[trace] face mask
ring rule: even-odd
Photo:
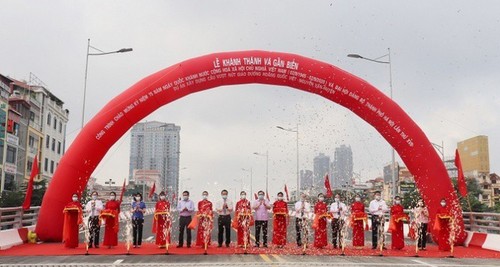
[[[188,200],[188,196],[183,196],[183,200],[186,201]]]
[[[117,198],[114,196],[110,196],[109,199],[111,200],[115,200]]]
[[[136,196],[135,198],[134,196],[135,201],[140,201],[140,197]]]
[[[222,195],[223,200],[224,199],[227,199],[227,195]]]
[[[395,200],[395,204],[400,204],[401,203],[400,200]]]
[[[264,195],[258,195],[259,200],[263,200],[264,199]]]
[[[441,206],[444,207],[446,206],[446,202],[441,202]]]
[[[335,198],[335,202],[340,202],[340,199],[339,198]]]
[[[357,198],[356,196],[355,201],[359,202],[361,200],[358,196]]]
[[[76,197],[72,197],[72,199],[74,202],[78,201],[78,198]]]
[[[165,196],[160,196],[160,200],[165,200]]]
[[[377,195],[376,197],[375,195],[375,198],[377,201],[381,199],[381,196]]]
[[[324,199],[324,197],[319,197],[318,200],[322,202]]]
[[[278,197],[278,200],[283,200],[283,197]]]
[[[203,200],[206,200],[208,196],[206,195],[202,195]]]
[[[95,200],[97,200],[97,195],[92,195],[92,199]]]
[[[246,199],[246,195],[245,194],[241,194],[240,197],[240,199]]]

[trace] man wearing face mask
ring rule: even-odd
[[[429,221],[429,212],[422,199],[417,200],[417,205],[414,209],[413,212],[417,228],[418,248],[420,250],[426,250],[427,233],[427,229]]]
[[[367,215],[365,212],[365,207],[361,199],[360,195],[356,194],[355,197],[355,201],[351,205],[351,224],[353,235],[353,247],[357,249],[362,249],[364,246],[364,223],[367,227]]]
[[[281,248],[286,245],[287,230],[288,212],[288,207],[287,203],[283,199],[283,193],[279,192],[277,195],[277,200],[273,204],[273,244]]]
[[[305,193],[301,193],[301,197],[300,200],[295,203],[295,214],[296,220],[295,224],[296,234],[296,238],[297,246],[301,247],[302,245],[302,235],[303,233],[305,237],[307,237],[308,232],[302,233],[302,229],[303,227],[306,232],[307,230],[303,224],[306,224],[309,217],[309,215],[311,211],[311,206],[309,202],[307,200],[307,196]]]
[[[178,202],[177,209],[179,213],[179,243],[177,249],[183,247],[184,239],[184,230],[186,231],[187,237],[186,242],[187,240],[187,247],[190,248],[191,246],[191,230],[187,227],[190,223],[192,219],[192,214],[194,210],[194,205],[193,201],[189,200],[189,194],[188,190],[183,192],[182,200]]]
[[[330,206],[330,213],[331,213],[333,217],[332,222],[332,243],[334,248],[337,248],[337,244],[339,244],[339,246],[342,246],[342,230],[343,228],[345,215],[347,211],[347,207],[342,201],[341,203],[340,195],[336,193],[334,201]]]
[[[246,192],[242,191],[240,194],[240,200],[236,203],[235,212],[235,224],[237,231],[237,245],[241,247],[247,247],[249,243],[250,239],[250,228],[252,221],[252,214],[251,210],[250,201],[246,199]]]
[[[453,219],[448,207],[445,199],[443,198],[440,203],[442,205],[438,208],[437,212],[433,230],[438,234],[438,239],[437,241],[439,250],[444,251],[451,251],[450,235],[450,231],[451,225]]]
[[[224,230],[225,232],[225,241],[226,247],[229,247],[231,238],[231,215],[230,215],[233,210],[233,205],[232,201],[228,199],[228,191],[224,189],[221,192],[221,196],[222,200],[218,201],[216,204],[216,210],[218,214],[218,247],[222,247],[224,239]]]
[[[95,248],[99,248],[99,240],[100,228],[99,217],[101,212],[104,208],[102,201],[98,199],[98,195],[96,191],[91,192],[91,200],[86,204],[85,209],[86,212],[89,217],[88,222],[88,226],[90,235],[89,242],[89,248],[95,247]]]
[[[265,195],[263,191],[258,191],[258,199],[254,201],[252,207],[255,211],[255,236],[256,240],[255,247],[259,247],[260,243],[260,235],[261,229],[263,234],[263,246],[267,248],[267,241],[268,221],[269,217],[268,212],[271,208],[271,206],[268,200],[264,198]]]
[[[369,207],[369,211],[371,215],[372,229],[372,249],[377,249],[378,244],[379,232],[379,226],[383,227],[385,220],[384,214],[389,210],[386,201],[382,200],[380,191],[375,191],[375,199],[370,202]],[[383,229],[380,230],[383,231]]]
[[[198,210],[197,214],[198,218],[198,226],[197,233],[196,246],[204,247],[206,242],[208,247],[210,243],[211,234],[210,234],[213,227],[213,207],[212,202],[208,200],[208,192],[203,190],[202,196],[202,200],[198,204]],[[207,240],[204,239],[207,238]]]
[[[392,234],[391,241],[391,249],[400,250],[404,248],[404,242],[403,223],[408,221],[409,219],[408,215],[404,212],[404,208],[401,204],[401,199],[398,195],[394,199],[394,203],[390,209],[391,217],[390,221],[389,230]]]

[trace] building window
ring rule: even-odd
[[[44,167],[44,171],[47,172],[48,170],[48,158],[45,158]]]
[[[33,136],[29,136],[29,147],[34,147],[35,139]]]
[[[27,163],[27,171],[30,172],[31,172],[33,164],[33,163],[30,159]]]
[[[49,125],[50,127],[51,123],[51,119],[52,121],[51,115],[52,114],[48,113],[47,118],[47,125]]]
[[[52,138],[52,151],[56,152],[55,151],[55,148],[56,142],[55,138]]]
[[[57,127],[57,119],[58,118],[54,117],[54,122],[53,127],[56,131]]]
[[[47,135],[46,140],[46,148],[49,149],[50,145],[50,137],[51,136]]]
[[[57,152],[59,155],[61,152],[61,142],[58,141]]]
[[[50,173],[53,174],[54,172],[54,162],[52,159],[50,169]]]
[[[16,163],[16,148],[9,146],[7,146],[6,162],[14,164]]]
[[[59,133],[62,133],[62,122],[59,122]]]

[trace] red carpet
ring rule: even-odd
[[[86,253],[84,246],[82,243],[79,248],[71,249],[64,248],[62,244],[58,243],[45,243],[41,244],[26,244],[14,247],[10,249],[0,251],[0,256],[45,256],[82,255]],[[458,258],[500,258],[500,252],[471,247],[455,247],[454,256]],[[252,247],[247,250],[248,254],[267,254],[290,255],[301,255],[303,250],[294,244],[290,244],[283,248],[256,248]],[[140,248],[130,248],[130,254],[135,255],[154,255],[165,254],[167,250],[157,248],[154,244],[146,243]],[[128,254],[125,245],[121,243],[118,247],[110,249],[102,247],[98,249],[89,249],[89,255],[119,255]],[[360,251],[347,246],[345,252],[345,256],[379,256],[379,251],[371,250],[368,246]],[[220,248],[214,247],[210,247],[206,253],[219,255],[226,254],[244,254],[243,248],[225,247]],[[173,245],[169,250],[169,254],[185,255],[204,254],[204,249],[195,247],[189,248],[177,248]],[[396,257],[411,257],[415,255],[414,247],[407,247],[403,250],[399,251],[387,249],[383,251],[383,256]],[[332,249],[330,245],[329,247],[324,249],[308,248],[305,254],[312,255],[325,255],[338,256],[342,253],[340,249]],[[429,246],[427,251],[420,251],[418,256],[431,258],[446,257],[451,253],[438,251],[437,246]]]

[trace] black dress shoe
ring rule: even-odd
[[[222,247],[222,244],[218,244],[217,248],[218,246],[219,248]]]
[[[264,244],[263,247],[267,248],[269,246],[266,244]]]
[[[229,249],[230,245],[231,244],[226,244],[226,248],[227,246]]]
[[[178,248],[182,248],[184,246],[182,245],[177,245],[176,247]]]
[[[187,248],[191,248],[191,245],[189,244],[188,243]]]
[[[88,245],[88,248],[93,248],[93,246],[92,245]]]
[[[95,245],[95,248],[99,248],[99,245]]]

